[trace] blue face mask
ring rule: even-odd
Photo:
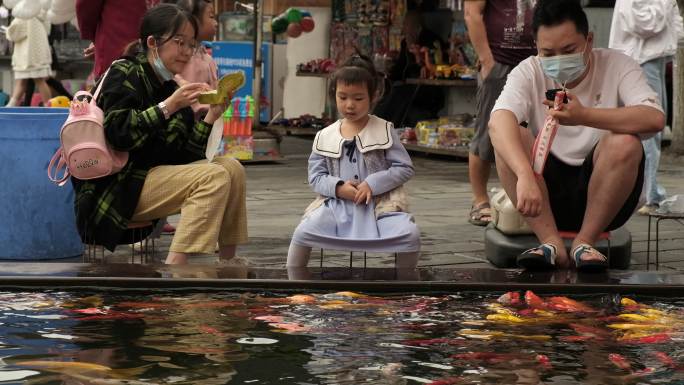
[[[155,71],[162,79],[165,82],[173,79],[174,76],[173,73],[168,70],[161,59],[158,53],[158,49],[155,47],[154,52],[155,59],[154,57],[152,64]]]
[[[545,75],[558,83],[563,85],[573,81],[580,77],[586,69],[586,64],[584,60],[584,50],[580,51],[582,52],[565,55],[560,55],[548,57],[539,57],[543,71]]]

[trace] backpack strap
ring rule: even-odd
[[[47,171],[48,177],[51,181],[61,187],[65,184],[68,179],[70,175],[63,156],[62,155],[62,148],[60,147],[51,158]],[[61,178],[57,176],[61,170],[64,170]],[[52,172],[54,167],[54,173]]]
[[[119,62],[124,60],[122,59],[113,62],[103,75],[97,86],[92,98],[91,103],[96,104],[97,99],[99,95],[101,88],[105,80],[107,75],[111,69],[111,66]]]

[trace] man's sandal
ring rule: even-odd
[[[519,267],[529,270],[545,270],[554,269],[556,265],[557,251],[555,245],[548,243],[543,243],[538,246],[525,251],[516,257],[516,262]]]
[[[481,226],[486,226],[490,223],[492,219],[491,214],[491,207],[489,202],[483,202],[479,204],[472,206],[470,211],[469,216],[468,222],[474,225]]]
[[[579,244],[572,250],[571,254],[578,270],[587,271],[601,271],[606,270],[609,266],[608,258],[590,245],[586,244]],[[588,260],[582,258],[588,255],[592,255],[596,257]]]

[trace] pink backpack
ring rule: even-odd
[[[60,148],[56,151],[51,160],[47,171],[49,179],[60,186],[65,184],[70,175],[81,180],[95,179],[119,172],[126,164],[128,160],[128,152],[114,151],[107,143],[103,126],[104,112],[95,104],[100,90],[108,71],[104,75],[93,95],[85,91],[80,91],[75,94],[71,105],[69,115],[60,132]],[[64,168],[63,176],[58,177],[58,173]],[[83,100],[79,100],[80,96],[84,96]]]

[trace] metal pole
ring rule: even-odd
[[[254,24],[255,32],[254,36],[253,73],[253,87],[254,109],[253,129],[258,129],[260,125],[260,106],[262,70],[262,51],[261,49],[263,37],[263,13],[262,0],[254,0]]]

